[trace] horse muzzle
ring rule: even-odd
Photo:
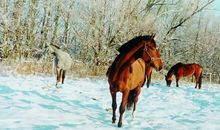
[[[158,66],[160,67],[155,67],[156,71],[161,71],[162,70],[162,66]]]
[[[161,71],[163,67],[161,65],[158,70],[159,71]]]

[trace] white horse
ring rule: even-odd
[[[61,50],[57,45],[51,44],[50,45],[46,47],[55,57],[54,62],[55,71],[56,75],[56,87],[60,81],[63,85],[64,82],[66,71],[67,70],[71,68],[72,60],[71,56],[67,53]]]

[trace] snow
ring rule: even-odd
[[[111,124],[112,113],[111,106],[111,99],[108,86],[107,79],[103,77],[97,78],[68,78],[65,84],[58,89],[54,87],[55,81],[55,77],[31,76],[0,76],[0,129],[72,129],[98,129],[102,130],[107,129],[116,129],[118,124]],[[126,110],[124,119],[122,129],[132,129],[167,130],[174,129],[176,130],[191,129],[213,130],[220,129],[220,89],[219,85],[216,85],[204,83],[201,90],[194,89],[194,84],[190,83],[180,82],[180,87],[176,88],[174,83],[170,88],[165,86],[165,81],[152,81],[151,88],[143,87],[135,113],[135,118],[132,118],[131,111]],[[119,117],[119,107],[121,99],[121,94],[118,92],[117,99],[117,122]]]

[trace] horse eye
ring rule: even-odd
[[[152,46],[148,46],[149,49],[153,50],[154,48]]]

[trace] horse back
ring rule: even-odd
[[[179,72],[180,76],[182,74],[184,76],[191,76],[196,73],[200,72],[201,74],[202,67],[198,64],[192,63],[194,64],[182,64],[179,68],[178,74]]]
[[[67,53],[63,51],[57,51],[57,54],[55,60],[55,65],[59,68],[65,70],[67,70],[71,68],[72,60],[71,56]]]
[[[203,69],[201,65],[197,64],[195,64],[195,71],[199,74],[201,74]]]

